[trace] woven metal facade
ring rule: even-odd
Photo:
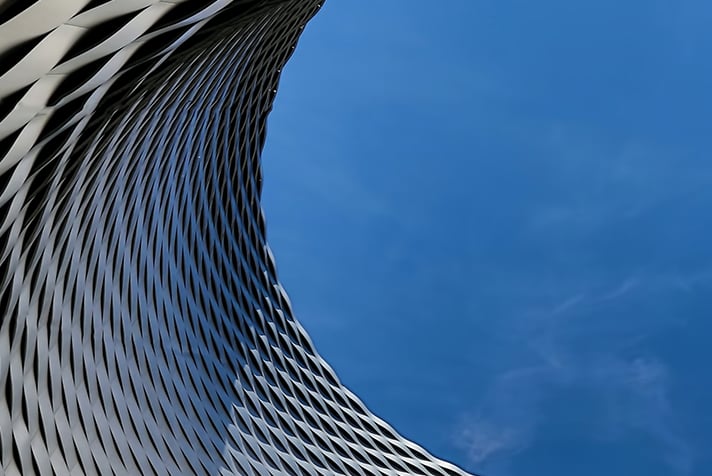
[[[399,436],[347,390],[316,352],[304,330],[294,318],[267,245],[260,202],[261,184],[260,154],[265,138],[265,121],[277,90],[279,75],[308,20],[320,10],[321,0],[213,1],[97,0],[7,1],[0,1],[0,420],[0,473],[7,475],[56,474],[260,474],[459,475],[464,473]]]

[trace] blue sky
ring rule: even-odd
[[[269,236],[281,278],[300,318],[320,351],[344,381],[376,413],[436,455],[487,476],[539,475],[558,476],[707,476],[712,474],[712,345],[712,212],[712,60],[712,3],[701,0],[601,0],[594,2],[499,0],[358,0],[330,0],[309,26],[282,79],[264,153],[264,200]]]

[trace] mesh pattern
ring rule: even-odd
[[[2,474],[356,474],[461,475],[462,471],[429,455],[369,412],[316,353],[305,331],[295,320],[266,242],[260,201],[261,185],[260,153],[265,139],[265,120],[277,90],[279,75],[307,21],[321,8],[320,0],[178,2],[57,0],[53,2],[9,3],[0,10],[0,314],[0,464]]]

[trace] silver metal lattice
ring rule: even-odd
[[[7,475],[56,474],[256,474],[461,475],[459,468],[435,458],[402,437],[364,407],[317,354],[303,328],[295,320],[266,243],[260,201],[261,184],[260,155],[265,137],[265,121],[277,89],[279,75],[306,23],[321,8],[321,0],[103,0],[0,1],[0,426],[0,473]]]

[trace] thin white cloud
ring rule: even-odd
[[[659,293],[661,289],[674,290],[673,281],[649,277],[629,276],[616,285],[584,287],[581,292],[573,293],[552,306],[521,316],[512,317],[506,327],[519,330],[513,337],[513,344],[528,352],[523,364],[503,371],[495,378],[471,414],[463,417],[458,434],[474,468],[494,468],[500,475],[513,455],[532,446],[545,434],[548,421],[561,417],[557,412],[568,412],[590,430],[591,438],[599,438],[611,444],[618,444],[642,435],[655,443],[662,462],[670,468],[670,474],[684,476],[694,471],[696,456],[695,446],[686,438],[669,395],[671,384],[670,370],[663,360],[653,355],[630,355],[630,346],[652,328],[645,328],[646,321],[617,326],[615,313],[595,313],[595,321],[590,311],[598,306],[612,306],[645,293]],[[583,392],[590,401],[590,415],[582,414],[580,408],[562,408],[550,403],[568,392]]]
[[[635,434],[643,434],[654,441],[664,461],[671,469],[673,475],[687,475],[693,470],[695,458],[694,449],[679,428],[668,396],[669,388],[668,369],[662,362],[654,358],[616,359],[598,356],[588,361],[577,361],[572,357],[564,367],[546,366],[508,371],[500,376],[484,399],[476,416],[464,418],[459,438],[473,466],[479,468],[504,464],[513,455],[530,447],[544,434],[547,420],[556,417],[547,413],[548,403],[562,392],[573,389],[582,389],[598,402],[599,408],[586,424],[590,425],[592,435],[615,444]]]
[[[650,357],[629,360],[609,359],[599,368],[592,369],[590,380],[593,384],[606,384],[601,391],[606,400],[608,434],[613,440],[625,437],[627,432],[634,431],[641,432],[656,441],[666,463],[674,470],[674,474],[684,475],[691,472],[695,460],[694,449],[681,432],[675,418],[674,409],[669,399],[670,379],[668,367],[658,359]]]
[[[551,312],[552,315],[556,315],[564,313],[574,308],[578,305],[583,302],[585,298],[585,294],[579,293],[567,299],[554,307],[554,308]]]
[[[617,288],[608,293],[604,295],[599,299],[602,301],[608,301],[620,298],[627,294],[636,287],[639,283],[639,279],[635,277],[629,277],[622,282]]]
[[[510,455],[528,445],[528,436],[518,428],[508,428],[500,426],[496,426],[484,419],[471,420],[471,426],[463,429],[461,437],[463,442],[467,449],[467,454],[470,461],[476,465],[480,465],[491,457],[496,454],[505,454]]]

